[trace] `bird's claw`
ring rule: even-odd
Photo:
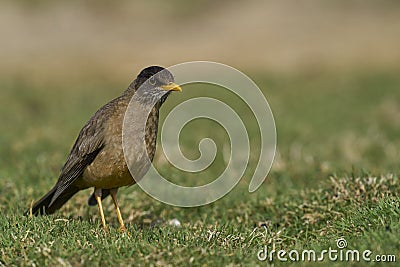
[[[125,235],[130,236],[130,234],[128,230],[127,230],[125,226],[120,226],[119,228],[119,232],[122,234],[127,234]]]

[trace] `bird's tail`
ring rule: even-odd
[[[52,214],[59,209],[74,195],[79,191],[79,189],[75,187],[71,186],[69,187],[62,193],[51,203],[54,195],[57,189],[57,184],[56,186],[52,188],[49,192],[38,201],[34,203],[32,207],[26,211],[26,214],[39,215]]]

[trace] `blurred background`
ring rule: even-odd
[[[185,1],[181,0],[165,1],[22,1],[2,0],[0,4],[0,117],[2,124],[0,140],[0,180],[36,186],[33,181],[41,181],[46,188],[53,183],[81,127],[99,107],[122,92],[142,68],[151,65],[168,66],[186,61],[199,60],[215,61],[230,65],[246,73],[257,83],[267,97],[275,116],[278,133],[278,153],[268,184],[272,190],[284,190],[277,185],[284,180],[287,189],[314,184],[330,175],[358,172],[370,172],[376,174],[399,172],[400,94],[400,1],[346,1],[342,0],[322,1]],[[174,97],[171,103],[190,97],[189,93]],[[32,189],[35,198],[42,193]]]
[[[212,60],[222,62],[250,72],[264,73],[269,72],[298,73],[311,69],[315,70],[328,69],[333,70],[395,68],[400,64],[400,4],[396,1],[340,1],[255,1],[197,1],[193,3],[181,0],[166,1],[120,1],[113,3],[106,1],[12,1],[2,0],[0,11],[0,31],[2,38],[0,55],[2,76],[19,76],[41,82],[52,80],[56,82],[63,78],[71,82],[93,76],[97,79],[103,77],[118,82],[132,75],[145,66],[153,64],[169,65],[192,60]]]

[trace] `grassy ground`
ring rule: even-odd
[[[369,250],[373,252],[371,259],[380,254],[400,256],[400,185],[399,176],[400,119],[400,79],[397,73],[385,72],[347,73],[306,73],[296,76],[270,75],[255,73],[250,76],[262,87],[275,115],[278,133],[278,154],[273,168],[267,180],[260,190],[252,194],[247,193],[249,172],[233,191],[218,202],[200,208],[174,208],[155,201],[135,186],[120,191],[119,198],[130,235],[119,234],[117,220],[110,200],[105,200],[106,216],[111,230],[108,234],[101,230],[97,208],[85,206],[89,191],[79,193],[59,212],[52,216],[29,218],[22,215],[33,199],[37,199],[49,189],[57,179],[58,173],[81,126],[96,109],[122,91],[128,81],[117,84],[99,80],[83,83],[66,82],[61,84],[32,84],[18,77],[0,79],[0,119],[3,125],[0,142],[0,265],[65,265],[169,265],[179,266],[191,264],[198,266],[249,265],[267,265],[257,259],[257,253],[267,245],[269,250],[314,249],[318,251],[336,247],[336,240],[342,237],[347,240],[348,249]],[[158,167],[167,173],[172,173],[177,182],[188,185],[188,176],[173,170],[161,160],[157,160]],[[196,94],[189,91],[172,96],[164,108],[164,113],[175,103]],[[187,136],[197,138],[200,134],[209,135],[207,131],[199,131],[199,127],[185,129]],[[185,136],[183,146],[189,150],[196,145]],[[183,227],[173,227],[167,223],[172,219],[178,219]],[[208,174],[218,173],[223,166],[218,163]],[[326,261],[317,265],[332,266],[332,262]],[[201,181],[209,181],[208,175],[200,176]],[[309,266],[305,263],[292,263],[296,266]],[[274,259],[275,266],[283,264]],[[352,262],[356,266],[364,262]]]

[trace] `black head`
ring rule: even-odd
[[[174,83],[174,77],[171,72],[164,68],[159,66],[151,66],[142,70],[137,77],[134,83],[134,87],[136,92],[139,88],[143,87],[140,93],[143,97],[149,100],[153,98],[159,98],[162,104],[165,101],[171,91],[181,91],[181,89],[178,85]]]
[[[159,87],[167,85],[171,83],[174,83],[174,78],[172,74],[166,69],[162,67],[158,66],[151,66],[142,70],[139,74],[136,79],[136,89],[140,87],[142,84],[148,80],[149,84],[155,87]]]

